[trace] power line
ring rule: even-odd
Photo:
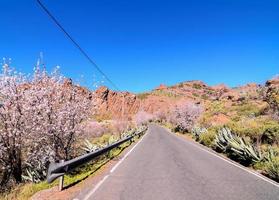
[[[113,82],[100,68],[81,47],[73,38],[63,27],[58,21],[51,13],[46,7],[40,0],[37,0],[37,2],[40,6],[46,13],[54,22],[61,30],[71,41],[79,50],[87,59],[104,77],[108,80],[115,89],[119,90],[119,88]]]

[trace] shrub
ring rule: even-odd
[[[202,94],[201,98],[204,100],[208,100],[209,98],[210,97],[205,94]]]
[[[210,103],[207,109],[207,111],[208,113],[213,115],[215,114],[222,113],[226,113],[228,111],[226,107],[224,102],[222,101],[212,101],[214,102]]]
[[[242,116],[247,116],[249,117],[254,116],[258,116],[263,114],[267,108],[268,104],[265,104],[261,105],[249,103],[244,103],[233,107],[232,109],[236,111],[237,111],[237,115]]]
[[[204,133],[200,135],[199,140],[200,143],[206,145],[204,146],[212,147],[214,145],[214,141],[217,133],[215,129],[214,131],[214,127],[213,129],[209,129]]]
[[[167,112],[163,110],[158,110],[158,111],[154,113],[154,119],[158,122],[165,122],[167,119]]]
[[[264,97],[264,98],[268,103],[270,107],[273,112],[275,120],[279,118],[279,89],[278,84],[277,84],[279,79],[277,74],[277,76],[273,77],[271,80],[266,83],[266,86],[263,91]],[[272,83],[274,82],[275,84]]]
[[[201,125],[206,126],[204,127],[209,127],[216,122],[215,119],[216,116],[222,114],[227,115],[228,109],[226,107],[224,102],[222,101],[215,101],[211,102],[210,101],[207,105],[206,103],[205,111],[201,117],[199,121]]]
[[[193,136],[196,140],[199,140],[200,136],[206,133],[207,131],[207,129],[206,128],[202,128],[197,126],[194,126],[191,131],[191,132]]]
[[[202,86],[200,84],[194,83],[193,86],[194,89],[198,89],[198,90],[202,89]]]
[[[203,112],[203,108],[199,105],[189,102],[183,102],[175,106],[171,113],[171,115],[170,122],[174,124],[176,127],[175,129],[178,131],[186,132],[190,132],[194,126],[198,119],[202,113]]]
[[[183,88],[184,87],[184,83],[179,83],[178,86],[179,88]]]
[[[112,133],[115,135],[120,135],[124,132],[130,128],[130,125],[128,121],[124,120],[116,121],[115,119],[114,122],[113,120],[111,124],[112,126]]]
[[[232,131],[237,133],[242,136],[248,136],[254,142],[259,146],[263,143],[270,144],[278,144],[279,140],[279,123],[275,121],[268,118],[260,117],[256,117],[258,118],[242,118],[240,121],[236,122],[232,122],[226,125],[232,130]]]
[[[140,93],[136,95],[138,96],[137,97],[141,100],[146,99],[149,95],[149,93]]]
[[[139,111],[135,116],[134,118],[137,126],[145,125],[149,122],[151,122],[154,118],[155,117],[151,114],[144,111]]]
[[[271,120],[264,123],[264,130],[262,136],[262,142],[268,144],[275,144],[279,145],[279,123],[274,121],[271,121]]]
[[[101,136],[108,131],[106,127],[102,124],[96,121],[88,121],[84,126],[84,133],[83,137],[88,138],[100,137]]]
[[[274,157],[274,158],[268,161],[265,166],[265,171],[268,175],[269,176],[274,179],[278,181],[279,179],[279,157]]]

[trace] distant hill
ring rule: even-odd
[[[140,110],[143,110],[150,113],[155,113],[159,111],[168,112],[169,109],[177,103],[181,101],[190,101],[201,104],[207,109],[213,109],[210,107],[218,102],[228,111],[224,112],[216,112],[216,116],[212,116],[212,120],[218,120],[219,117],[221,121],[225,118],[230,118],[236,114],[234,110],[229,111],[231,107],[243,105],[251,105],[256,109],[266,109],[262,112],[276,112],[276,108],[278,111],[279,97],[278,99],[279,81],[277,78],[272,80],[268,80],[265,85],[259,85],[252,83],[239,87],[231,88],[223,84],[213,86],[209,86],[201,81],[190,81],[182,82],[172,86],[167,86],[162,84],[150,92],[136,94],[128,92],[119,92],[113,91],[103,86],[97,89],[94,94],[97,98],[97,106],[99,115],[105,118],[118,118],[123,115],[128,118],[130,118]]]

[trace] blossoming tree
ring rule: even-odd
[[[90,109],[93,101],[90,93],[77,86],[73,85],[71,81],[60,75],[57,67],[52,74],[48,74],[44,69],[40,69],[39,65],[35,68],[33,76],[29,77],[17,73],[9,68],[9,64],[4,64],[2,73],[0,76],[0,96],[1,100],[0,117],[0,168],[1,166],[0,175],[1,185],[5,185],[11,176],[15,182],[21,182],[24,167],[29,167],[36,171],[37,176],[43,177],[48,163],[53,160],[68,159],[73,155],[73,146],[78,135],[83,131],[82,126],[84,120],[92,113]]]
[[[203,111],[203,110],[202,106],[191,102],[187,102],[187,101],[176,105],[173,109],[171,113],[170,120],[171,123],[175,124],[177,129],[181,131],[188,132],[193,128],[197,120],[200,116]]]
[[[143,111],[139,111],[135,116],[135,121],[137,125],[143,125],[149,122],[154,119],[154,116],[151,114],[147,112]]]

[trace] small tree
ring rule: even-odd
[[[155,120],[159,122],[163,122],[167,120],[167,112],[163,110],[159,110],[155,112],[154,115]]]
[[[179,104],[174,107],[171,113],[170,119],[171,120],[169,121],[175,125],[177,130],[180,131],[186,132],[190,132],[194,126],[197,120],[200,116],[203,111],[202,107],[199,105],[189,102],[184,102]]]
[[[118,121],[114,120],[113,122],[112,120],[112,130],[114,135],[119,135],[117,136],[121,137],[121,134],[130,128],[130,125],[128,121],[124,120],[120,120]]]
[[[151,114],[144,111],[140,111],[135,115],[135,119],[136,125],[146,125],[146,124],[154,119],[154,116]]]
[[[108,132],[107,128],[102,124],[96,121],[92,120],[91,120],[87,122],[86,123],[84,127],[84,132],[86,133],[82,136],[85,138],[89,138],[88,139],[102,136],[104,133]]]

